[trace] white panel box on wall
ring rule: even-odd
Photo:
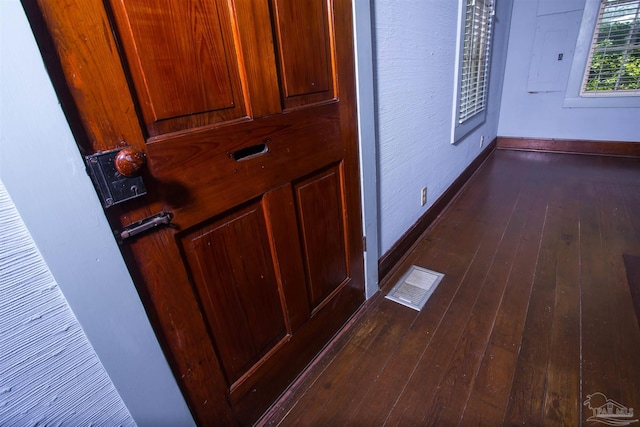
[[[581,11],[575,11],[537,17],[536,31],[527,86],[527,91],[531,93],[565,91],[567,79],[570,72],[576,40],[580,25]]]

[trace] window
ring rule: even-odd
[[[581,92],[582,96],[596,96],[602,93],[620,95],[640,95],[640,0],[603,0],[600,6],[585,72]]]
[[[613,27],[616,20],[622,21],[624,16],[631,15],[626,13],[617,18],[611,17],[609,12],[605,20],[605,12],[617,8],[623,9],[628,6],[634,7],[637,11],[639,0],[586,0],[573,59],[563,106],[570,108],[640,108],[640,90],[636,89],[614,90],[584,90],[590,86],[604,87],[598,80],[598,72],[601,78],[606,76],[606,67],[601,59],[605,57],[604,53],[597,50],[599,41],[604,43],[605,37],[600,37],[601,29],[605,29],[605,35],[608,31],[608,27]],[[624,63],[628,63],[635,51],[637,60],[638,23],[637,16],[634,22],[636,29],[627,33],[630,37],[627,43],[631,46],[634,40],[637,47],[621,51],[618,46],[617,52],[621,53],[615,60],[620,60],[617,67],[619,71],[625,51],[627,56]],[[608,52],[610,56],[614,52],[609,48]],[[598,62],[604,65],[598,66]],[[616,67],[608,67],[612,70]],[[624,45],[628,45],[625,40]]]
[[[461,27],[461,49],[459,46],[458,67],[458,82],[456,94],[454,133],[454,143],[484,121],[487,99],[493,16],[494,12],[494,0],[462,0],[464,15],[460,17]]]

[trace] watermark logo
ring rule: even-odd
[[[612,426],[625,426],[639,421],[638,418],[634,418],[634,412],[633,408],[629,408],[611,399],[608,399],[603,393],[597,392],[586,396],[588,397],[583,404],[593,411],[593,415],[586,420],[587,421],[596,422]]]

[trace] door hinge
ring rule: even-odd
[[[127,239],[160,226],[171,226],[171,222],[173,215],[171,212],[163,211],[159,213],[143,219],[127,226],[118,231],[114,232],[119,243],[121,243]]]
[[[367,245],[366,236],[363,236],[362,239],[362,244],[363,252],[366,252],[367,250]]]

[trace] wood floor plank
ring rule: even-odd
[[[557,212],[561,225],[558,242],[555,296],[555,303],[553,309],[553,321],[551,331],[550,353],[546,370],[546,380],[542,424],[548,426],[580,425],[580,290],[579,271],[580,267],[579,226],[579,203],[573,196],[575,190],[571,189],[563,194],[562,212]]]
[[[583,168],[584,159],[567,155],[551,157],[546,173],[551,190],[547,214],[548,221],[545,228],[539,263],[525,328],[505,423],[512,425],[521,423],[551,425],[579,424],[580,398],[580,344],[579,235],[579,209],[576,195],[580,193],[583,182],[578,176]]]
[[[640,257],[625,254],[623,257],[624,258],[625,268],[633,302],[637,319],[640,326]]]
[[[443,370],[449,360],[450,356],[459,340],[460,335],[468,317],[469,310],[476,298],[478,292],[468,285],[460,288],[438,328],[433,332],[433,336],[414,363],[414,368],[410,375],[403,385],[402,391],[396,399],[385,421],[386,424],[393,425],[411,424],[420,423],[422,418],[422,411],[418,406],[425,405],[431,399],[435,388],[444,374]],[[482,256],[478,252],[478,257]]]
[[[325,403],[322,413],[315,417],[320,425],[344,425],[351,421],[358,422],[358,418],[350,419],[350,411],[359,404],[367,386],[360,383],[359,379],[365,376],[377,377],[388,361],[390,353],[397,347],[406,334],[408,327],[417,316],[416,311],[385,299],[380,305],[392,306],[396,316],[392,317],[376,339],[375,345],[370,346],[364,354],[358,358],[357,363],[344,373],[335,384],[334,391],[339,389],[339,393],[334,393]]]
[[[532,288],[535,268],[537,261],[545,215],[547,196],[545,187],[539,185],[528,188],[532,203],[527,218],[526,225],[522,235],[521,242],[514,259],[512,272],[507,283],[504,296],[497,315],[490,339],[460,421],[460,425],[494,426],[502,423],[508,402],[511,385]],[[533,182],[537,182],[539,177],[534,174],[531,178]]]
[[[500,242],[514,208],[519,190],[517,186],[509,191],[493,191],[488,194],[484,208],[494,210],[495,219],[483,226],[486,231],[477,254],[472,261],[467,272],[461,281],[460,287],[443,318],[442,324],[446,326],[436,330],[430,343],[420,358],[424,363],[419,364],[389,415],[387,423],[391,425],[402,425],[422,422],[424,416],[423,405],[427,405],[445,374],[445,369],[461,338],[464,330],[470,318],[470,314],[479,296],[491,265],[498,250]],[[415,405],[419,401],[424,403],[421,405]]]
[[[476,378],[482,359],[486,351],[491,333],[513,268],[515,257],[520,248],[528,216],[534,200],[529,191],[521,191],[510,219],[502,237],[497,251],[489,269],[481,292],[473,308],[468,322],[448,365],[445,369],[446,374],[438,386],[434,396],[424,408],[423,424],[428,425],[456,425],[462,417],[462,407],[449,402],[466,402]]]
[[[589,186],[581,203],[581,265],[582,337],[582,381],[583,397],[598,392],[609,393],[613,390],[618,390],[620,385],[619,373],[614,369],[606,369],[607,363],[616,360],[613,346],[609,344],[611,336],[610,328],[607,324],[611,317],[611,310],[614,309],[609,296],[605,267],[602,261],[605,255],[602,243],[602,231],[600,227],[595,191]],[[621,399],[617,394],[607,396],[614,399]]]
[[[338,353],[307,388],[303,393],[307,398],[298,402],[288,409],[285,419],[278,425],[302,425],[306,419],[314,419],[321,414],[328,398],[334,393],[332,385],[340,375],[352,368],[382,332],[394,313],[391,307],[378,305],[370,315],[363,319],[361,324],[356,325],[354,329],[358,333],[345,339],[344,345],[337,349]]]
[[[632,407],[640,402],[640,364],[636,361],[640,350],[640,331],[635,320],[634,311],[624,265],[623,254],[627,251],[634,251],[639,249],[637,240],[633,238],[634,227],[625,208],[621,188],[615,183],[593,183],[591,196],[596,200],[594,204],[598,214],[598,224],[600,231],[601,276],[592,278],[588,281],[591,293],[598,296],[598,304],[604,307],[606,319],[600,322],[591,319],[593,304],[585,300],[583,328],[584,352],[584,397],[596,391],[603,393],[609,398]],[[594,317],[601,313],[598,309]]]
[[[422,253],[416,255],[413,260],[418,264],[445,273],[444,279],[412,327],[411,333],[406,336],[402,343],[361,401],[361,405],[350,415],[349,419],[358,419],[358,425],[374,425],[387,417],[393,406],[397,397],[406,386],[407,382],[419,360],[418,358],[429,344],[432,337],[457,290],[459,284],[472,260],[476,256],[479,246],[469,245],[481,241],[484,229],[469,221],[470,216],[479,221],[489,221],[496,213],[491,210],[473,217],[473,214],[481,211],[480,207],[486,204],[487,194],[480,192],[472,192],[448,211],[447,220],[438,224],[440,234],[437,239],[427,238]],[[460,245],[461,236],[466,241]],[[451,267],[446,266],[453,261]],[[433,247],[438,250],[430,251]]]
[[[555,304],[555,295],[558,249],[557,240],[561,227],[556,216],[558,207],[549,202],[546,211],[541,245],[534,277],[534,282],[530,300],[518,358],[505,419],[506,425],[541,425],[544,401],[545,379],[551,344],[550,332],[553,324],[553,308]]]
[[[624,202],[633,228],[632,235],[633,233],[633,240],[640,241],[640,215],[637,213],[640,212],[640,182],[630,183],[620,183],[620,187],[623,195]],[[640,253],[635,253],[636,256],[640,256]]]
[[[307,404],[307,400],[315,400],[312,388],[322,379],[326,371],[339,357],[348,358],[348,354],[343,351],[349,346],[362,346],[364,341],[371,338],[373,331],[381,328],[384,317],[379,315],[380,305],[374,302],[366,316],[361,316],[353,322],[353,326],[344,334],[331,343],[318,359],[314,361],[294,386],[295,390],[288,390],[281,401],[277,402],[268,414],[268,417],[260,420],[257,425],[262,427],[280,425],[285,418],[289,416],[298,404]],[[379,300],[378,296],[373,296],[374,300]],[[310,399],[302,399],[308,395]]]
[[[622,254],[640,256],[640,160],[499,150],[495,152],[391,275],[386,290],[414,263],[446,274],[420,314],[381,298],[376,299],[358,321],[324,355],[274,415],[265,425],[342,425],[363,426],[386,425],[584,425],[592,410],[583,405],[587,395],[598,391],[629,407],[640,408],[640,363],[640,327],[633,312]]]
[[[450,268],[445,270],[445,276],[426,305],[397,348],[392,354],[378,377],[374,379],[373,383],[368,389],[360,404],[348,418],[358,421],[356,425],[379,425],[387,418],[395,403],[421,359],[420,355],[424,353],[424,349],[428,346],[436,331],[442,322],[442,318],[458,288],[459,276],[458,269],[464,267],[466,259],[463,257]]]

